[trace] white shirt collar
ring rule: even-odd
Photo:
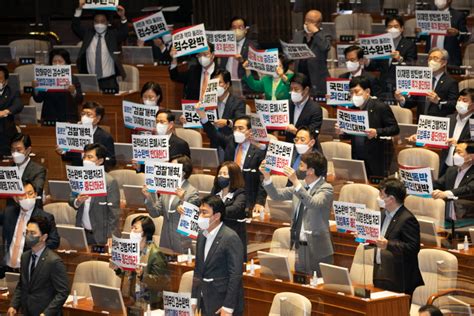
[[[25,170],[27,165],[29,164],[30,160],[30,159],[31,158],[27,157],[25,162],[20,165],[18,165],[16,166],[20,169],[18,170]]]
[[[234,194],[234,192],[230,192],[230,191],[224,196],[223,197],[223,192],[222,190],[217,193],[217,194],[222,200],[223,201],[227,200],[228,199],[232,199]]]
[[[212,230],[210,231],[205,231],[206,234],[203,235],[207,238],[207,241],[211,241],[212,242],[215,238],[223,223],[222,221],[219,225]]]

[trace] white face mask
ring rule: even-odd
[[[306,24],[304,24],[304,31],[309,34],[310,33],[311,33],[308,28]]]
[[[464,164],[465,160],[464,157],[461,156],[457,153],[456,152],[453,156],[453,164],[456,166],[460,167]]]
[[[299,154],[301,155],[306,153],[309,149],[309,145],[305,144],[295,144],[295,147],[298,153]]]
[[[457,110],[458,114],[463,115],[467,113],[468,111],[469,105],[470,104],[462,101],[458,101],[456,105],[456,112]]]
[[[211,58],[206,56],[200,56],[199,55],[198,60],[202,67],[208,67],[211,63]]]
[[[94,120],[94,119],[89,117],[86,115],[85,115],[81,117],[81,123],[84,125],[92,125]]]
[[[26,158],[25,154],[17,152],[13,152],[12,155],[13,161],[18,165],[24,162]]]
[[[130,232],[130,240],[133,242],[140,242],[142,238],[142,233],[136,232]]]
[[[26,198],[28,199],[19,200],[19,203],[22,209],[26,211],[30,211],[34,209],[36,203],[36,199],[34,198]]]
[[[245,36],[246,35],[245,30],[239,29],[235,29],[234,31],[236,36],[236,40],[239,41],[241,41]]]
[[[386,209],[385,208],[385,201],[379,197],[377,197],[377,203],[379,207],[380,208]]]
[[[102,23],[98,24],[94,24],[94,28],[96,32],[100,34],[104,33],[107,29],[107,25],[105,24],[101,24]]]
[[[391,28],[386,31],[391,34],[394,39],[399,37],[401,34],[401,30],[397,28]]]
[[[157,104],[156,105],[156,100],[152,100],[146,99],[144,101],[143,99],[143,104],[149,106],[156,106]]]
[[[432,71],[436,72],[437,71],[442,67],[442,64],[439,62],[432,60],[428,62],[428,67],[432,69]]]
[[[359,62],[346,61],[346,69],[347,67],[348,71],[353,72],[357,71],[360,67],[360,66]]]
[[[91,167],[96,166],[96,163],[89,160],[83,160],[83,166],[86,167]]]
[[[168,124],[164,124],[158,123],[156,125],[156,131],[157,135],[166,135],[168,130]]]
[[[292,102],[296,103],[300,103],[303,99],[303,97],[302,93],[293,91],[291,91],[291,98]]]
[[[363,106],[365,102],[364,96],[361,96],[355,95],[352,97],[352,101],[355,106],[359,108]]]
[[[244,142],[245,140],[245,134],[239,131],[234,131],[233,135],[234,137],[234,141],[239,144]]]
[[[223,95],[225,94],[226,90],[224,87],[219,86],[217,87],[217,91],[218,97],[224,96]]]
[[[207,230],[209,228],[210,224],[210,218],[199,217],[197,223],[200,229],[203,230]]]
[[[445,0],[435,0],[434,2],[436,7],[440,10],[445,8],[447,3],[447,1]]]

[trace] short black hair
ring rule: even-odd
[[[308,126],[302,126],[298,128],[295,134],[296,135],[301,131],[305,131],[309,134],[311,139],[317,139],[318,136],[316,132],[311,130],[310,130]]]
[[[214,79],[220,76],[222,76],[224,83],[227,84],[232,85],[231,74],[230,72],[225,69],[220,68],[216,70],[215,70],[213,74],[212,75],[212,79]]]
[[[141,223],[142,229],[147,241],[152,241],[155,230],[156,229],[153,220],[149,216],[145,215],[139,215],[133,219],[131,225],[133,225],[137,222],[140,221]]]
[[[225,205],[220,197],[219,197],[215,195],[208,195],[201,199],[201,205],[205,204],[209,205],[212,209],[213,210],[213,214],[220,213],[221,215],[221,219],[220,217],[221,222],[224,220],[225,216]]]
[[[181,155],[173,157],[169,160],[176,160],[178,164],[179,163],[182,164],[183,176],[184,179],[188,179],[191,175],[193,170],[193,166],[192,161],[188,156],[184,155]]]
[[[424,312],[428,312],[430,316],[443,316],[443,314],[440,309],[432,305],[423,305],[425,306],[421,306],[418,311],[420,313]]]
[[[284,54],[280,53],[279,52],[278,57],[282,65],[283,71],[285,74],[288,71],[289,67],[292,62],[291,60],[287,58]]]
[[[474,103],[474,88],[466,88],[462,89],[459,93],[460,96],[466,96],[470,97],[472,103],[473,101]]]
[[[42,235],[47,234],[49,235],[51,231],[52,227],[51,223],[44,217],[42,216],[34,216],[29,219],[28,224],[33,223],[37,225]]]
[[[3,72],[4,74],[5,79],[8,79],[9,77],[9,72],[6,66],[0,66],[0,72]]]
[[[390,22],[394,20],[395,20],[399,23],[400,27],[403,27],[404,25],[404,18],[399,15],[389,15],[385,20],[385,27],[387,27]]]
[[[91,109],[95,111],[96,115],[101,117],[101,121],[104,118],[105,114],[105,109],[100,103],[92,101],[87,101],[89,102],[85,102],[82,106],[82,109]]]
[[[303,88],[304,89],[307,87],[311,87],[311,85],[308,76],[302,73],[295,73],[290,82],[291,83],[295,83],[300,84]]]
[[[160,109],[156,114],[155,118],[158,117],[159,114],[166,113],[167,115],[167,121],[170,123],[175,121],[175,114],[168,109]]]
[[[344,56],[347,56],[348,53],[355,51],[357,52],[357,57],[358,59],[362,59],[364,57],[364,53],[363,49],[359,46],[355,45],[353,45],[346,47],[344,50]]]
[[[159,105],[163,97],[162,94],[162,90],[161,86],[157,83],[153,81],[147,81],[143,86],[140,94],[142,98],[144,94],[144,93],[149,90],[151,90],[158,96],[157,105]]]
[[[99,143],[91,143],[93,144],[89,144],[85,145],[84,149],[84,153],[94,150],[95,152],[96,157],[99,159],[104,159],[104,164],[107,156],[107,150],[105,146]]]
[[[233,27],[232,26],[232,23],[237,20],[242,20],[243,22],[245,27],[249,27],[248,26],[246,19],[241,16],[235,16],[231,18],[229,28]]]
[[[387,179],[382,180],[379,185],[379,190],[384,191],[385,195],[389,196],[390,195],[394,196],[394,197],[399,204],[403,204],[404,201],[407,194],[406,192],[406,188],[403,182],[400,180],[393,178],[385,178]]]
[[[356,76],[352,78],[349,84],[349,89],[351,89],[359,85],[359,86],[365,90],[367,89],[371,89],[371,84],[369,79],[365,76]]]
[[[470,139],[461,139],[459,140],[458,140],[457,144],[465,143],[467,145],[466,150],[467,153],[470,154],[474,154],[474,141]]]
[[[18,142],[22,142],[25,148],[28,148],[32,146],[32,144],[31,137],[27,134],[20,133],[16,133],[11,140],[10,144],[10,148],[14,143]]]
[[[22,181],[23,188],[24,187],[28,186],[26,185],[30,185],[32,186],[34,191],[37,192],[37,189],[35,185],[32,181],[28,180],[24,180],[26,181]]]
[[[58,55],[62,57],[67,65],[70,65],[71,63],[70,55],[68,51],[64,49],[60,48],[55,48],[54,50],[53,48],[49,54],[49,64],[52,65],[52,63],[54,56]]]
[[[252,125],[251,124],[251,117],[247,115],[243,115],[241,116],[240,116],[234,119],[234,124],[239,120],[246,120],[247,124],[247,129],[251,129]]]
[[[327,170],[327,161],[325,157],[321,153],[317,152],[313,152],[309,153],[306,153],[301,156],[301,161],[305,163],[306,164],[308,168],[310,168],[314,169],[316,176],[320,177],[321,176],[326,174]]]

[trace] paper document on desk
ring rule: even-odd
[[[398,293],[390,291],[381,291],[379,292],[372,292],[370,298],[373,299],[378,299],[385,298],[389,297],[405,295],[402,293]]]

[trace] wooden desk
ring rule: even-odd
[[[73,306],[71,302],[63,306],[62,313],[63,311],[63,316],[68,316],[99,315],[104,315],[103,309],[95,308],[93,302],[91,298],[83,298],[78,300],[78,306]],[[121,316],[124,314],[119,311],[107,311],[107,315],[114,316]]]

